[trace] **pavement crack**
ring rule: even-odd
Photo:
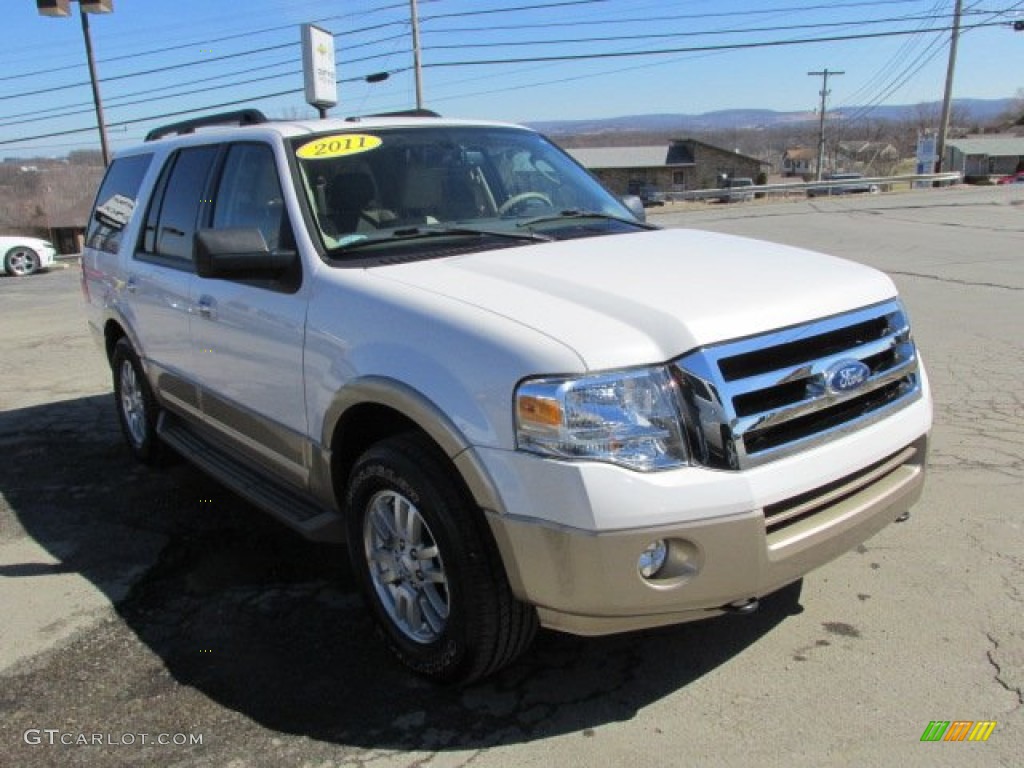
[[[887,270],[888,274],[905,276],[936,281],[951,284],[972,287],[992,288],[1013,291],[1024,291],[1024,286],[1014,286],[996,283],[977,281],[971,281],[913,272],[905,271]]]
[[[1016,710],[1024,706],[1024,690],[1020,687],[1015,687],[1006,681],[1003,677],[1003,672],[1002,667],[995,657],[996,653],[1000,649],[1000,644],[996,637],[989,633],[985,633],[992,646],[986,653],[989,663],[995,671],[993,678],[1000,686],[1008,692],[1016,696],[1017,701]]]

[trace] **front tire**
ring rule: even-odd
[[[25,276],[30,275],[38,271],[41,263],[39,255],[33,250],[26,246],[15,246],[6,253],[4,260],[4,267],[6,272],[12,276]]]
[[[354,570],[370,610],[388,647],[409,669],[437,681],[466,683],[490,674],[512,662],[530,645],[537,628],[536,613],[512,595],[493,540],[481,514],[455,477],[445,457],[426,437],[416,434],[405,434],[383,440],[366,451],[352,470],[346,500],[349,548]]]
[[[134,457],[142,463],[153,465],[159,463],[165,452],[156,430],[159,408],[136,352],[127,338],[121,338],[115,344],[111,360],[115,403],[123,435]]]

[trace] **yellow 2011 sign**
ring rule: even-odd
[[[303,159],[326,159],[350,155],[373,150],[381,145],[382,141],[379,137],[365,134],[337,134],[316,139],[305,144],[296,151],[296,155]]]

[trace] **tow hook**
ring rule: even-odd
[[[753,613],[759,609],[759,600],[756,598],[743,599],[724,605],[722,610],[739,615],[748,615]]]

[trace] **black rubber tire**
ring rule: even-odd
[[[365,600],[385,643],[402,663],[419,674],[442,683],[468,683],[491,674],[512,662],[530,646],[538,627],[535,609],[513,597],[497,549],[483,516],[456,478],[446,457],[425,436],[411,432],[382,440],[364,453],[351,471],[346,498],[348,543],[353,569]],[[432,642],[412,641],[390,616],[372,582],[364,538],[371,501],[380,493],[398,493],[413,503],[428,528],[443,561],[449,608],[447,620]]]
[[[156,426],[160,408],[152,392],[140,361],[129,339],[123,336],[115,344],[111,360],[115,406],[123,435],[133,456],[143,464],[156,465],[162,463],[168,452],[158,437]],[[138,394],[134,401],[139,412],[133,420],[126,402],[123,389],[125,366],[131,368]],[[134,429],[130,422],[134,421]]]

